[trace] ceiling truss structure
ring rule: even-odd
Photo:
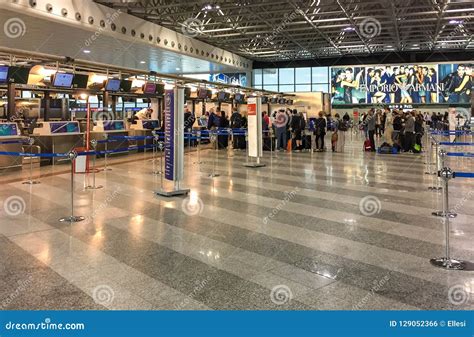
[[[191,21],[196,34],[195,38],[256,61],[281,61],[330,57],[366,55],[374,53],[456,50],[472,50],[474,46],[472,36],[474,29],[474,7],[472,2],[464,0],[288,0],[227,0],[211,1],[175,0],[117,0],[99,1],[95,2],[114,8],[124,10],[133,15],[182,33]]]

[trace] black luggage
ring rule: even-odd
[[[243,150],[247,148],[246,147],[245,136],[243,135],[233,135],[233,148],[235,149],[239,149]]]

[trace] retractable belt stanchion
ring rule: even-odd
[[[159,135],[155,133],[153,133],[153,156],[152,161],[153,167],[152,174],[158,175],[162,175],[163,174],[162,165],[162,155],[163,143],[159,141]],[[157,151],[156,147],[159,146],[160,150],[160,162],[161,168],[160,170],[156,170],[156,155]]]
[[[440,178],[438,174],[439,170],[443,167],[441,166],[440,168],[439,143],[437,140],[433,139],[434,140],[435,148],[435,164],[436,170],[433,174],[432,186],[429,186],[428,189],[434,191],[439,191],[443,189],[440,185]]]
[[[108,135],[106,132],[104,135],[105,145],[104,162],[104,171],[108,171],[112,170],[112,169],[108,167]]]
[[[29,158],[30,162],[29,173],[29,179],[21,184],[27,184],[31,185],[40,184],[40,181],[33,180],[32,176],[33,164],[33,160],[34,156],[30,155]],[[30,147],[30,151],[32,154],[32,146],[34,143],[34,139],[31,137],[29,137],[28,140],[28,144]]]
[[[442,194],[443,202],[442,200],[443,209],[440,211],[431,212],[433,216],[453,218],[457,217],[457,214],[454,212],[450,212],[449,210],[448,197],[448,188],[447,179],[451,179],[451,175],[449,178],[445,178],[442,174],[443,170],[446,168],[445,165],[447,153],[443,148],[439,152],[440,161],[441,163],[441,167],[439,171],[438,172],[438,176],[440,180],[443,180]]]
[[[201,131],[197,131],[196,133],[197,139],[197,161],[193,163],[198,165],[202,164],[202,161],[200,159],[200,155],[201,137]]]
[[[428,149],[426,157],[426,162],[427,168],[425,172],[425,174],[430,175],[432,175],[432,151],[433,143],[430,135],[428,135],[427,148]]]
[[[461,270],[465,269],[466,265],[465,261],[458,260],[451,258],[450,253],[450,224],[449,220],[450,218],[448,192],[448,186],[449,180],[455,177],[454,173],[448,167],[444,167],[440,170],[439,174],[443,180],[444,185],[443,194],[443,221],[445,229],[445,256],[440,258],[434,258],[430,260],[431,264],[437,267],[446,269]]]
[[[234,156],[233,145],[233,131],[230,127],[229,129],[227,129],[228,144],[227,148],[228,158],[232,158]],[[229,143],[230,141],[230,145]]]
[[[97,140],[94,139],[90,141],[90,143],[94,153],[93,156],[93,166],[92,170],[93,174],[93,185],[89,185],[84,189],[94,190],[103,188],[103,186],[101,185],[96,186],[96,158],[97,154],[96,152],[97,144]]]
[[[163,141],[159,141],[158,144],[158,146],[160,150],[160,166],[161,186],[160,186],[163,191],[163,175],[164,177],[163,170],[163,155],[164,143]]]
[[[70,222],[70,223],[83,221],[86,218],[83,216],[75,216],[74,213],[74,192],[75,188],[74,179],[74,161],[77,157],[77,152],[73,151],[72,151],[68,153],[68,157],[71,162],[71,215],[66,217],[60,218],[59,221],[62,222]]]
[[[218,164],[218,134],[217,130],[214,134],[214,132],[210,133],[211,141],[212,142],[214,142],[215,148],[215,156],[213,160],[213,164],[212,173],[211,172],[208,176],[211,178],[218,177],[220,176],[220,174],[216,172],[216,161]]]

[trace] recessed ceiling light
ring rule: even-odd
[[[83,53],[88,54],[92,52],[89,50],[83,50]]]
[[[347,27],[342,29],[344,31],[355,31],[355,28],[353,27]]]
[[[176,70],[179,71],[180,69],[181,68],[177,67]]]
[[[452,19],[454,20],[450,20],[449,23],[450,24],[460,24],[464,21],[458,20]]]
[[[140,64],[145,64],[147,62],[144,61],[140,61]]]

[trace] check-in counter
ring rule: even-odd
[[[105,120],[103,121],[95,121],[93,129],[90,133],[90,139],[100,141],[116,136],[128,136],[129,134],[124,121],[122,120]],[[111,151],[122,149],[127,149],[129,146],[129,140],[124,139],[106,143],[108,144],[99,142],[97,145],[97,150],[100,151],[108,150]],[[125,151],[121,151],[109,154],[109,156],[115,155],[128,154],[128,150],[123,150]]]
[[[159,120],[137,120],[135,124],[130,125],[129,136],[153,136],[152,131],[159,130],[160,126]],[[153,139],[146,139],[142,140],[135,141],[137,146],[142,146],[146,145],[153,144]],[[139,152],[143,152],[145,149],[143,150],[139,150]],[[151,148],[145,150],[152,150]]]
[[[22,152],[22,139],[19,127],[18,127],[17,123],[6,122],[8,123],[0,123],[0,152]],[[0,155],[0,171],[6,170],[10,170],[21,169],[22,165],[23,157],[19,156]]]
[[[54,122],[40,122],[34,130],[32,136],[35,140],[35,145],[40,146],[42,153],[66,153],[75,149],[76,148],[84,146],[84,134],[80,132],[79,123],[75,121],[58,121]],[[41,165],[64,163],[69,163],[69,159],[62,157],[55,157],[53,158],[41,158]]]

